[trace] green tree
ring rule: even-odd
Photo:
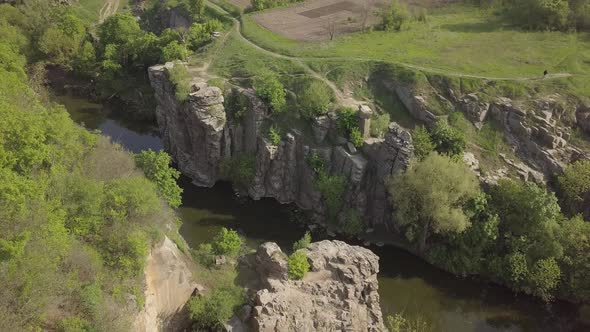
[[[286,105],[286,97],[283,85],[279,80],[277,76],[269,72],[256,76],[253,82],[253,86],[258,96],[270,103],[275,112],[279,112],[283,110]]]
[[[313,79],[306,79],[297,93],[297,101],[303,115],[309,118],[320,115],[326,114],[332,97],[332,91],[327,85],[320,81]]]
[[[568,220],[563,220],[559,235],[559,239],[564,251],[562,258],[558,261],[560,268],[563,273],[558,291],[561,296],[579,301],[590,298],[590,278],[587,277],[590,275],[590,224],[578,216]]]
[[[143,170],[144,173],[147,178],[155,183],[160,193],[166,200],[171,207],[176,208],[180,206],[183,189],[178,186],[176,182],[180,176],[180,172],[170,166],[171,158],[166,152],[162,151],[157,152],[150,150],[145,150],[135,156],[135,160],[138,167]]]
[[[436,123],[430,135],[431,139],[435,146],[436,151],[442,154],[446,154],[453,157],[462,157],[464,151],[466,146],[466,139],[464,134],[456,128],[452,127],[445,121],[440,120]]]
[[[215,237],[212,244],[213,252],[218,255],[228,255],[233,256],[237,255],[242,245],[242,241],[238,234],[235,230],[229,230],[223,226]]]
[[[293,244],[293,250],[294,252],[300,249],[302,249],[306,248],[310,245],[312,240],[310,232],[309,231],[305,233],[304,236]]]
[[[188,2],[189,8],[193,17],[197,17],[198,18],[202,17],[204,12],[205,6],[205,0],[188,0]]]
[[[175,88],[175,96],[178,101],[182,103],[188,100],[191,87],[190,82],[191,77],[186,66],[180,63],[176,63],[172,68],[168,70],[168,76],[170,80],[173,84]]]
[[[382,26],[385,31],[400,31],[404,23],[409,20],[410,16],[407,6],[405,4],[401,4],[398,0],[391,0],[391,4],[383,10],[381,14],[382,22]]]
[[[295,280],[300,280],[306,275],[310,268],[309,262],[307,261],[307,257],[304,253],[300,251],[296,251],[289,257],[288,262],[288,274],[290,279]]]
[[[585,217],[590,220],[590,161],[585,160],[581,160],[567,166],[563,174],[558,177],[558,182],[561,196],[562,206],[564,209],[570,216],[581,212]]]
[[[241,292],[234,289],[222,288],[213,291],[213,293],[207,296],[200,296],[192,297],[188,304],[188,309],[190,316],[198,330],[222,328],[227,321],[231,318],[235,310],[243,303],[244,297]]]
[[[372,117],[370,132],[371,132],[371,136],[379,138],[383,138],[388,129],[389,125],[391,121],[390,119],[390,115],[388,113],[380,114],[375,113]]]
[[[161,59],[162,62],[167,62],[175,60],[180,60],[185,61],[187,57],[187,51],[185,46],[176,41],[172,41],[167,45],[162,48],[162,52]]]
[[[568,19],[570,12],[568,0],[520,0],[516,1],[512,1],[508,4],[509,14],[516,23],[524,26],[529,29],[552,30],[558,30],[565,29],[568,24]]]
[[[431,139],[430,135],[427,130],[424,126],[417,126],[412,132],[412,139],[414,147],[414,153],[417,159],[421,161],[425,159],[428,155],[434,151],[435,146]]]
[[[433,153],[420,162],[413,162],[405,172],[393,176],[387,185],[395,211],[395,219],[398,224],[407,227],[406,235],[410,241],[415,241],[421,251],[425,250],[427,241],[432,233],[444,235],[464,232],[470,225],[469,217],[465,213],[463,209],[464,204],[479,195],[479,185],[475,176],[463,163],[455,162],[446,156]],[[417,238],[412,234],[418,234]]]

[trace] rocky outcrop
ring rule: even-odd
[[[384,81],[384,86],[396,94],[408,111],[413,117],[423,122],[428,126],[432,126],[437,120],[437,116],[428,110],[428,104],[426,98],[420,95],[414,94],[410,88],[390,81]]]
[[[538,107],[534,109],[521,107],[515,104],[509,98],[498,98],[490,105],[490,112],[501,124],[509,140],[516,148],[517,154],[533,168],[547,175],[557,174],[561,173],[567,164],[585,157],[582,151],[566,142],[569,135],[569,128],[560,126],[556,118],[563,112],[556,108],[556,103],[545,100],[535,101]]]
[[[169,63],[163,66],[154,66],[149,69],[149,75],[158,103],[156,115],[165,146],[183,174],[191,177],[196,184],[202,186],[211,186],[221,178],[220,167],[222,160],[250,154],[255,162],[254,175],[250,184],[244,191],[254,199],[269,197],[277,199],[280,203],[295,203],[301,208],[313,211],[316,221],[326,221],[326,207],[317,186],[317,174],[310,166],[308,161],[312,155],[319,155],[324,161],[327,173],[345,177],[346,189],[342,196],[339,211],[331,211],[341,220],[349,209],[355,209],[361,214],[368,227],[385,222],[384,214],[391,209],[386,198],[385,181],[389,176],[404,169],[413,155],[412,141],[409,132],[392,122],[383,139],[366,139],[362,154],[355,149],[345,148],[347,140],[328,143],[338,136],[335,114],[319,117],[312,122],[313,137],[307,137],[295,128],[283,133],[282,140],[275,145],[266,138],[266,132],[261,130],[271,125],[266,122],[271,110],[249,89],[234,89],[246,103],[239,115],[227,114],[223,104],[224,100],[219,89],[197,81],[192,83],[192,92],[187,102],[181,103],[176,100],[173,85],[168,81],[167,70],[174,65]],[[371,111],[363,108],[363,117],[358,120],[368,131]]]
[[[310,245],[307,249],[303,249],[311,266],[310,271],[302,280],[296,281],[287,279],[287,264],[286,257],[275,243],[265,243],[259,249],[256,256],[258,271],[264,288],[256,292],[254,307],[246,324],[252,327],[254,331],[274,332],[297,331],[385,331],[379,301],[377,274],[379,270],[378,257],[369,250],[361,247],[351,246],[339,241],[322,241]]]
[[[192,294],[200,287],[192,278],[192,262],[191,258],[182,253],[178,247],[166,236],[163,243],[152,250],[148,257],[145,269],[145,280],[146,284],[145,295],[145,304],[143,309],[138,315],[134,324],[134,331],[142,332],[179,331],[191,326],[187,313],[182,309]]]
[[[156,110],[156,116],[163,142],[166,149],[177,163],[182,173],[190,177],[197,185],[210,187],[214,185],[218,177],[219,164],[224,156],[224,138],[227,134],[226,115],[223,105],[224,100],[220,88],[212,87],[203,82],[193,82],[188,102],[179,102],[175,97],[174,86],[167,78],[167,70],[173,67],[174,63],[168,63],[163,66],[154,66],[149,69],[149,75],[158,103]]]

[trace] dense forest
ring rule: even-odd
[[[89,132],[72,121],[64,108],[49,101],[39,73],[44,66],[34,62],[45,57],[37,52],[43,52],[52,62],[86,72],[94,49],[86,42],[87,32],[81,21],[65,9],[58,7],[15,7],[0,5],[0,199],[0,279],[3,286],[0,292],[0,331],[46,330],[77,331],[129,331],[133,312],[143,307],[143,269],[150,246],[168,233],[176,239],[177,219],[172,209],[180,204],[180,190],[174,181],[179,174],[170,168],[167,154],[148,151],[135,156],[97,134]],[[45,6],[48,2],[38,1],[34,5]]]

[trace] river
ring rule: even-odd
[[[400,249],[386,247],[370,247],[380,258],[379,289],[384,316],[399,312],[410,318],[420,318],[428,322],[437,331],[462,332],[531,331],[590,331],[590,308],[562,302],[547,304],[533,298],[512,292],[506,288],[474,279],[457,278],[426,263],[420,259]],[[273,241],[287,249],[305,233],[305,226],[294,221],[293,207],[282,205],[271,199],[257,201],[236,197],[228,183],[220,183],[211,188],[200,188],[191,184],[190,179],[182,177],[179,183],[184,190],[183,203],[178,212],[183,222],[180,232],[192,248],[210,240],[219,228],[226,227],[237,229],[251,247],[266,241]],[[138,152],[144,149],[161,150],[163,146],[154,126],[126,120],[120,116],[124,111],[69,96],[60,96],[55,99],[65,105],[72,118],[90,130],[99,130],[131,151]],[[315,239],[325,238],[324,234],[314,234]]]

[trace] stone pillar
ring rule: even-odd
[[[365,105],[359,105],[359,128],[363,135],[363,138],[366,139],[370,137],[371,118],[373,113],[373,112],[369,106]]]

